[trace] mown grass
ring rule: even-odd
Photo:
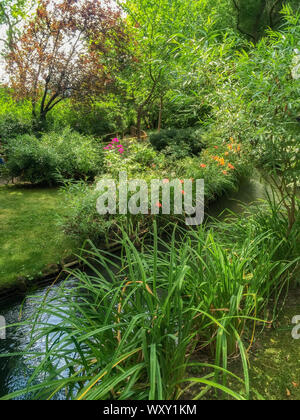
[[[60,263],[63,258],[71,255],[76,243],[66,237],[58,228],[56,224],[57,213],[65,214],[65,207],[58,189],[31,188],[27,186],[0,186],[0,289],[20,284],[20,278],[32,279],[40,275],[42,271],[51,265]]]

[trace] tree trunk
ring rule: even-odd
[[[158,122],[158,132],[160,132],[162,124],[162,120],[163,106],[163,96],[161,96],[160,101],[159,115]]]
[[[139,106],[137,113],[137,137],[140,141],[141,137],[141,133],[142,135],[141,130],[142,132],[141,128],[142,118],[143,113],[143,109],[140,107]]]
[[[256,18],[254,22],[253,31],[254,36],[256,40],[256,42],[258,42],[261,35],[261,26],[263,17],[266,7],[266,0],[261,0],[260,8],[259,9],[257,13]]]

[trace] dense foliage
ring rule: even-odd
[[[150,141],[152,145],[155,149],[159,151],[163,151],[167,154],[172,155],[177,158],[181,158],[194,155],[198,155],[204,147],[203,143],[201,141],[201,132],[190,129],[170,129],[168,130],[162,130],[158,133],[153,133],[150,137]]]
[[[68,129],[66,129],[59,134],[54,132],[45,134],[40,138],[30,135],[19,136],[14,139],[10,140],[6,148],[7,161],[5,167],[5,169],[11,177],[19,177],[23,181],[28,181],[34,184],[39,183],[54,185],[61,182],[65,179],[92,179],[100,172],[103,165],[103,155],[102,146],[96,143],[93,138],[82,136]]]
[[[179,0],[127,0],[114,2],[63,0],[42,0],[29,12],[22,0],[6,0],[0,4],[0,23],[7,31],[3,53],[11,78],[0,89],[0,182],[14,178],[34,184],[63,185],[61,198],[66,202],[66,212],[60,217],[60,227],[65,234],[84,243],[80,261],[91,269],[72,272],[73,286],[70,291],[68,281],[62,284],[57,296],[43,300],[35,317],[31,345],[42,337],[48,345],[26,388],[6,398],[18,397],[27,392],[35,398],[56,398],[62,390],[67,399],[184,399],[191,388],[195,399],[229,396],[238,399],[260,398],[249,379],[249,356],[259,327],[273,324],[278,313],[279,302],[299,274],[300,230],[300,150],[299,146],[300,112],[300,14],[298,1],[258,0],[183,1]],[[242,178],[257,173],[267,186],[268,201],[251,207],[239,217],[208,222],[195,230],[183,226],[183,216],[162,214],[160,200],[155,204],[159,213],[141,215],[99,214],[95,205],[99,194],[97,182],[111,179],[118,183],[120,171],[126,172],[129,179],[145,180],[148,187],[154,178],[168,184],[173,178],[181,182],[180,194],[185,195],[185,181],[204,179],[206,206],[238,189]],[[244,380],[229,372],[231,359],[239,354]],[[40,314],[54,314],[62,323],[54,326]],[[43,369],[45,373],[43,385],[33,385]]]

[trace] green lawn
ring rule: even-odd
[[[40,275],[42,271],[54,264],[60,263],[62,259],[72,254],[72,252],[76,247],[75,243],[66,237],[57,226],[57,213],[63,214],[65,208],[58,189],[50,189],[34,188],[15,186],[0,186],[0,288],[6,287],[18,283],[20,277],[34,278]]]
[[[293,317],[300,314],[300,292],[298,288],[295,290],[291,290],[283,311],[278,320],[274,329],[266,330],[262,336],[258,338],[254,355],[250,358],[251,366],[250,370],[253,387],[257,389],[262,396],[268,400],[300,400],[300,340],[296,340],[292,338],[292,330],[295,326],[292,322]]]

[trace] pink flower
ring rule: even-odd
[[[112,143],[118,143],[119,141],[119,139],[118,138],[114,138],[112,141]]]
[[[120,154],[123,154],[124,153],[124,149],[122,148],[120,148],[119,151]]]
[[[165,184],[169,183],[169,179],[163,179],[163,184]]]

